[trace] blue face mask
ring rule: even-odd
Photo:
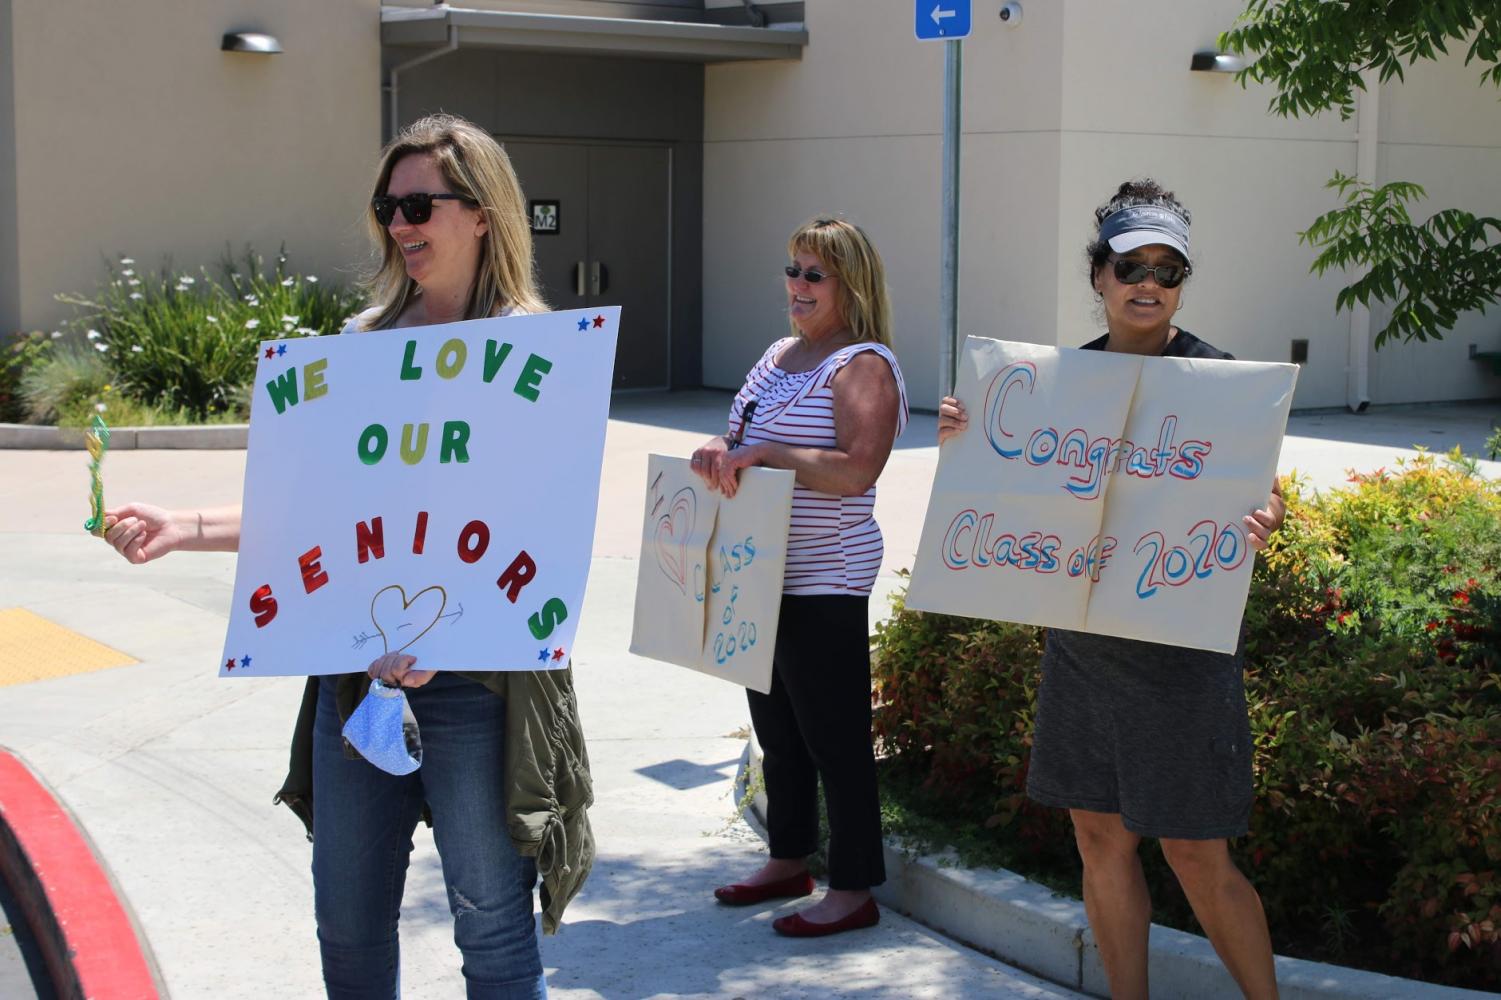
[[[417,724],[401,688],[383,685],[379,680],[373,680],[366,696],[345,724],[342,735],[370,764],[386,772],[397,776],[411,774],[421,766],[422,751]]]

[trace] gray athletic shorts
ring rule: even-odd
[[[1050,628],[1043,659],[1027,795],[1045,806],[1120,814],[1125,828],[1148,838],[1219,839],[1246,834],[1252,800],[1252,744],[1243,684],[1243,657]]]

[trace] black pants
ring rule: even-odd
[[[832,889],[860,890],[884,882],[885,876],[876,775],[871,735],[871,692],[867,595],[784,596],[781,605],[770,695],[747,691],[753,725],[763,750],[771,857],[781,859],[799,859],[815,852],[818,842],[817,787],[821,775],[830,830],[829,883]]]

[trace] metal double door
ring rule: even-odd
[[[671,220],[671,152],[664,146],[502,139],[518,175],[532,219],[535,258],[544,295],[554,309],[586,308],[598,305],[620,305],[623,310],[613,380],[615,390],[667,388],[670,382]]]

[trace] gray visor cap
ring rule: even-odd
[[[1099,238],[1107,242],[1111,249],[1117,253],[1124,253],[1152,244],[1161,244],[1176,250],[1186,262],[1191,260],[1189,252],[1189,224],[1183,217],[1174,211],[1158,206],[1135,206],[1119,210],[1106,218],[1101,224]]]

